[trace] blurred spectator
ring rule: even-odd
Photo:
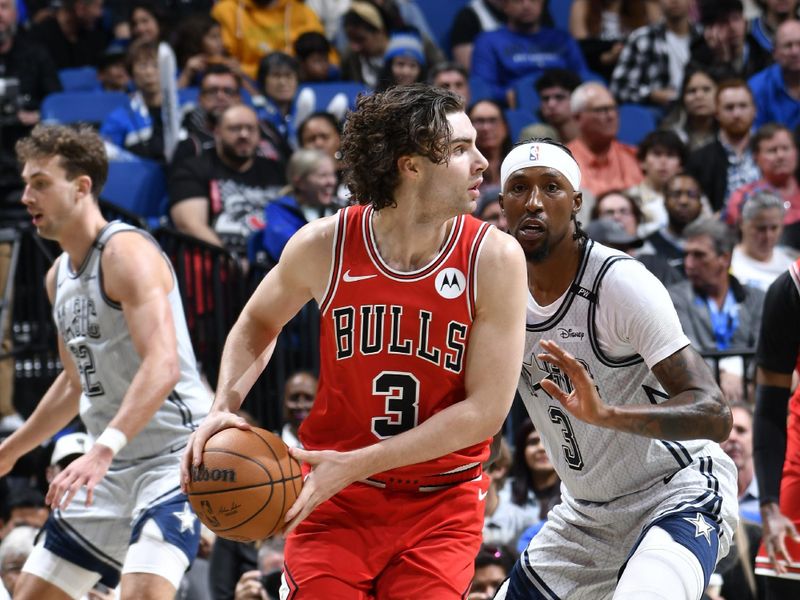
[[[581,187],[588,190],[596,197],[611,189],[626,189],[642,182],[643,176],[636,159],[636,149],[616,139],[619,126],[619,117],[616,103],[609,91],[603,84],[596,82],[587,82],[576,88],[571,97],[571,108],[578,125],[578,136],[568,145],[581,169],[582,175]],[[582,208],[588,213],[592,206],[586,206]]]
[[[3,586],[13,598],[17,579],[28,556],[32,552],[38,529],[33,527],[23,525],[15,528],[0,542],[0,574]]]
[[[467,69],[458,63],[452,62],[441,62],[433,66],[429,72],[428,79],[429,83],[433,86],[447,89],[457,94],[462,97],[466,106],[469,106],[471,102],[471,94]]]
[[[255,239],[251,240],[251,246],[256,253],[260,251],[266,252],[271,264],[277,263],[285,246],[293,235],[306,224],[321,217],[333,214],[338,208],[334,201],[337,185],[337,177],[334,163],[330,156],[319,150],[309,149],[299,149],[290,158],[287,170],[288,185],[280,191],[282,195],[268,204],[265,210],[265,229],[255,233]]]
[[[494,186],[481,193],[477,206],[473,214],[477,218],[483,221],[490,223],[502,231],[507,231],[507,223],[505,215],[500,205],[498,196],[499,186]]]
[[[506,22],[507,18],[504,9],[505,0],[472,0],[456,14],[449,33],[450,49],[454,60],[466,69],[471,68],[474,42],[480,33],[496,30]]]
[[[607,216],[594,217],[585,228],[588,237],[602,244],[633,256],[638,260],[666,286],[684,279],[679,271],[669,264],[665,258],[656,254],[643,254],[639,252],[643,245],[643,241],[635,233],[635,225],[633,229],[634,233],[625,227],[619,217]],[[621,192],[610,192],[600,198],[601,208],[609,198],[625,197]],[[608,214],[607,210],[603,207],[602,211]]]
[[[349,198],[349,193],[343,182],[343,174],[341,162],[342,155],[340,151],[341,135],[340,123],[333,114],[323,111],[319,111],[312,114],[301,123],[298,129],[298,140],[301,148],[308,149],[317,149],[323,151],[331,157],[334,163],[339,184],[337,188],[335,201],[340,206],[347,205]]]
[[[245,74],[250,77],[255,77],[260,59],[266,54],[273,51],[292,52],[292,45],[299,35],[308,31],[324,32],[322,24],[313,10],[300,0],[219,0],[213,7],[211,15],[221,25],[223,42],[230,55],[239,61]]]
[[[209,561],[209,571],[212,575],[209,579],[212,600],[241,600],[245,598],[262,600],[260,593],[262,589],[258,581],[260,574],[258,570],[258,544],[253,542],[239,542],[219,537],[214,543]],[[256,585],[248,586],[247,590],[240,588],[241,581],[244,575],[248,575],[247,582],[252,577]],[[255,595],[246,596],[244,592],[249,591],[249,587],[255,587]],[[236,596],[237,587],[240,591],[240,595]],[[256,574],[250,575],[254,570]]]
[[[261,95],[254,98],[253,102],[256,107],[259,120],[268,124],[292,147],[296,146],[295,102],[299,85],[299,64],[295,58],[282,52],[272,52],[261,59],[258,66],[257,83]]]
[[[780,25],[775,36],[774,64],[755,74],[748,81],[756,107],[755,125],[758,127],[769,122],[779,122],[793,129],[800,126],[800,107],[796,95],[797,88],[800,83],[800,21],[791,18]]]
[[[284,388],[283,398],[284,414],[284,424],[281,431],[281,438],[289,447],[302,447],[298,437],[298,429],[309,413],[316,397],[318,382],[317,378],[311,371],[296,371],[287,378]]]
[[[283,567],[283,539],[278,535],[261,542],[257,555],[257,568],[243,573],[236,584],[233,600],[279,600],[280,595],[281,575]]]
[[[645,236],[667,225],[667,216],[664,201],[664,187],[670,178],[683,170],[688,156],[686,147],[677,135],[673,131],[656,130],[644,137],[637,150],[637,159],[644,177],[643,181],[627,190],[641,209],[642,217],[638,235]]]
[[[344,15],[342,23],[349,47],[342,59],[342,77],[346,80],[360,82],[373,88],[377,85],[379,74],[384,62],[383,57],[388,47],[389,39],[389,31],[388,18],[384,11],[372,3],[361,0],[353,0],[348,11]]]
[[[489,600],[494,597],[505,579],[510,575],[516,556],[510,548],[501,546],[500,547],[484,544],[480,548],[475,560],[475,571],[467,600]]]
[[[500,182],[500,168],[503,160],[513,147],[513,141],[510,136],[510,129],[501,106],[493,100],[485,99],[477,102],[468,109],[467,114],[476,130],[476,146],[488,161],[488,166],[483,173],[483,182],[480,187],[481,192],[490,186],[497,186]]]
[[[609,81],[627,37],[638,28],[658,22],[661,17],[661,10],[657,0],[574,0],[570,9],[569,30],[573,37],[578,41],[589,68],[602,76]]]
[[[743,285],[729,273],[734,242],[734,234],[727,225],[715,219],[705,218],[687,226],[684,232],[685,244],[684,268],[688,281],[675,284],[668,289],[685,334],[699,352],[734,349],[747,349],[755,347],[763,307],[764,293],[759,289]],[[720,360],[720,387],[730,403],[744,398],[743,379],[744,368],[739,358]]]
[[[703,36],[694,42],[691,49],[691,61],[704,65],[717,74],[717,78],[730,78],[735,77],[745,79],[773,63],[772,53],[766,50],[748,33],[741,0],[701,0],[699,4],[700,14],[700,21],[703,26]]]
[[[632,239],[638,237],[638,229],[643,217],[641,209],[629,194],[620,190],[610,190],[597,197],[591,212],[591,221],[607,218],[614,220],[620,224],[627,235]]]
[[[508,477],[512,462],[511,452],[505,439],[501,438],[499,452],[497,458],[484,467],[489,479],[488,487],[484,501],[485,511],[483,530],[483,543],[500,546],[507,545],[514,546],[521,533],[531,525],[539,521],[538,517],[525,510],[520,506],[512,502],[507,494],[501,497],[499,493],[503,488]]]
[[[45,502],[44,494],[24,483],[13,484],[9,486],[9,493],[0,506],[0,540],[4,539],[10,531],[22,525],[29,526],[37,530],[41,529],[49,516],[49,510]]]
[[[683,269],[684,247],[685,240],[684,233],[686,227],[697,219],[701,214],[703,209],[702,194],[699,184],[695,178],[687,173],[682,172],[673,176],[665,185],[665,207],[667,215],[667,225],[649,235],[646,239],[646,247],[641,251],[664,256],[674,268]]]
[[[207,14],[194,14],[181,21],[176,28],[174,44],[177,66],[180,72],[178,80],[178,87],[198,86],[205,71],[212,66],[221,64],[225,66],[239,77],[243,79],[244,74],[237,60],[227,55],[223,44],[220,25]],[[255,92],[255,86],[252,87],[251,93]]]
[[[59,437],[55,442],[46,475],[47,481],[49,483],[74,460],[87,452],[92,445],[92,441],[88,434],[80,432],[66,434]]]
[[[767,189],[753,191],[744,203],[739,226],[741,233],[741,241],[733,250],[731,273],[742,283],[766,291],[771,283],[792,264],[793,260],[783,247],[777,245],[781,236],[785,211],[784,200],[776,193]]]
[[[677,91],[681,88],[684,70],[689,61],[691,44],[701,36],[700,29],[690,19],[690,0],[658,0],[665,19],[660,23],[646,26],[635,31],[629,36],[613,72],[610,89],[619,102],[649,104],[664,107],[677,98]]]
[[[31,128],[40,120],[39,106],[46,96],[61,89],[55,65],[45,48],[27,38],[17,35],[17,12],[15,0],[0,0],[0,75],[3,91],[0,97],[0,204],[17,201],[16,197],[8,198],[10,194],[15,196],[22,190],[23,184],[19,174],[19,167],[14,148],[15,143],[30,132]]]
[[[714,141],[717,130],[716,116],[716,82],[708,70],[700,65],[690,63],[686,70],[678,101],[661,123],[662,128],[674,131],[687,146],[690,152]]]
[[[122,44],[118,43],[112,43],[105,51],[102,56],[97,67],[97,76],[103,91],[130,93],[132,84],[126,65],[126,51]]]
[[[577,44],[567,32],[540,26],[541,22],[544,0],[506,0],[504,8],[508,18],[508,24],[493,31],[481,33],[476,39],[472,56],[471,75],[487,87],[491,98],[503,104],[507,102],[510,85],[522,77],[543,73],[546,69],[559,67],[574,71],[584,79],[588,74],[585,62]]]
[[[752,138],[750,145],[755,162],[761,174],[761,178],[734,191],[729,198],[723,211],[725,218],[730,225],[737,225],[744,202],[755,191],[764,189],[772,191],[779,195],[785,203],[784,225],[791,225],[800,221],[800,187],[796,178],[796,172],[798,165],[798,153],[795,138],[785,126],[774,123],[768,123],[756,131]]]
[[[543,446],[540,435],[528,417],[519,426],[515,434],[510,486],[510,498],[513,503],[523,508],[535,521],[545,520],[550,509],[561,502],[560,480]]]
[[[378,82],[376,86],[376,91],[383,91],[395,85],[406,85],[426,81],[426,63],[421,39],[415,34],[410,32],[394,33],[390,38],[384,58],[384,64],[378,76]]]
[[[716,118],[720,127],[715,140],[690,153],[686,168],[697,180],[715,212],[722,208],[730,194],[743,185],[758,180],[760,175],[750,147],[751,131],[755,117],[756,110],[751,91],[745,82],[740,80],[727,80],[718,86],[716,94]]]
[[[755,477],[753,458],[753,440],[752,436],[753,412],[751,405],[745,402],[738,402],[731,405],[733,424],[728,439],[720,444],[724,452],[729,456],[736,466],[738,474],[737,482],[738,490],[739,512],[741,517],[757,523],[761,523],[758,495],[758,486]]]
[[[101,125],[100,132],[103,137],[117,146],[139,156],[165,164],[164,119],[162,113],[163,98],[159,75],[158,48],[156,43],[144,40],[136,40],[130,45],[127,55],[127,66],[132,78],[135,88],[128,105],[117,108],[107,116]]]
[[[89,65],[97,66],[106,48],[111,40],[109,33],[103,29],[101,21],[103,9],[103,0],[61,0],[56,10],[55,15],[44,19],[32,27],[30,37],[46,47],[57,69],[71,68]]]
[[[757,0],[761,10],[761,14],[750,21],[749,28],[755,40],[768,52],[773,52],[774,46],[775,33],[780,25],[786,21],[797,17],[799,0]]]
[[[209,586],[209,582],[212,576],[210,569],[210,558],[217,536],[205,525],[201,523],[200,541],[197,555],[182,580],[176,593],[174,600],[213,600]]]
[[[160,5],[151,0],[135,0],[131,5],[128,19],[131,32],[131,41],[139,40],[152,43],[157,44],[163,41],[167,38],[166,31],[166,17]]]
[[[188,113],[184,118],[180,135],[181,140],[177,146],[172,158],[172,163],[177,164],[187,157],[200,155],[204,150],[214,146],[213,130],[222,113],[231,106],[241,102],[240,87],[240,78],[224,64],[211,64],[204,72],[199,84],[198,106]]]
[[[339,80],[339,69],[331,64],[329,57],[331,52],[331,45],[327,38],[319,32],[312,31],[301,34],[294,43],[294,52],[299,64],[299,73],[300,81],[304,83],[325,82]]]
[[[537,80],[534,85],[539,98],[538,116],[542,122],[526,126],[520,134],[519,139],[523,140],[538,137],[549,137],[566,145],[578,136],[578,126],[570,104],[571,94],[581,83],[580,78],[571,70],[556,68],[546,70]]]
[[[224,111],[215,129],[215,147],[199,156],[186,159],[174,168],[169,181],[170,215],[178,230],[215,245],[224,247],[235,255],[245,256],[246,242],[255,231],[264,228],[263,217],[265,205],[276,197],[286,178],[279,162],[256,155],[259,138],[258,120],[253,109],[242,105],[234,105]]]

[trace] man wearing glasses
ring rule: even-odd
[[[587,82],[577,87],[571,96],[571,108],[578,125],[578,137],[567,145],[573,154],[582,172],[582,191],[591,193],[595,198],[612,189],[627,189],[641,182],[643,178],[636,156],[635,148],[616,140],[619,127],[619,119],[616,102],[610,92],[603,84],[596,82]],[[588,212],[592,206],[585,206],[584,210]]]

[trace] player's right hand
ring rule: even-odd
[[[201,464],[203,450],[208,439],[218,432],[224,429],[234,427],[244,430],[252,430],[251,426],[243,418],[225,410],[212,410],[203,421],[196,431],[191,434],[188,440],[187,446],[181,461],[181,473],[180,482],[183,493],[187,493],[192,468]]]
[[[781,574],[786,573],[786,565],[799,557],[793,557],[789,554],[786,544],[786,538],[790,537],[797,542],[800,542],[800,536],[793,522],[780,512],[779,504],[772,502],[761,505],[763,536],[764,545],[776,573]]]

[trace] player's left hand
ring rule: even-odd
[[[288,534],[319,505],[350,484],[362,478],[352,459],[352,452],[341,452],[329,450],[321,451],[312,451],[296,448],[290,448],[291,455],[296,459],[311,466],[312,470],[306,478],[300,494],[291,508],[285,516],[286,526],[284,530],[284,536]]]
[[[51,483],[46,498],[46,503],[53,509],[59,508],[64,509],[68,506],[79,489],[84,486],[87,488],[86,506],[90,506],[93,501],[93,492],[95,487],[102,479],[108,470],[113,458],[111,449],[101,444],[95,444],[87,453],[73,461],[67,468],[56,476]]]
[[[544,379],[540,382],[543,389],[551,396],[556,399],[573,415],[579,419],[590,424],[601,425],[610,415],[609,407],[604,404],[598,393],[596,385],[584,366],[552,340],[543,340],[539,343],[545,352],[538,354],[538,358],[556,366],[568,377],[574,389],[569,394],[550,379]]]

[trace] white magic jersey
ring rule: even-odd
[[[111,222],[103,229],[77,272],[73,272],[67,255],[62,253],[58,266],[53,314],[60,335],[79,372],[81,383],[80,415],[90,435],[98,437],[118,411],[129,386],[141,363],[140,357],[135,349],[120,305],[106,298],[102,286],[101,255],[105,245],[114,234],[125,231],[137,231],[155,243],[145,232],[120,222]],[[168,297],[175,326],[180,367],[180,380],[142,431],[117,454],[115,461],[138,460],[174,452],[185,446],[188,436],[206,415],[211,403],[210,395],[200,380],[176,281]]]
[[[573,416],[540,387],[541,379],[550,378],[568,393],[572,391],[571,381],[555,366],[540,360],[536,355],[541,352],[540,339],[551,339],[577,358],[590,372],[604,402],[615,406],[656,404],[666,400],[667,396],[641,356],[647,344],[648,361],[654,364],[688,344],[663,286],[638,263],[626,263],[626,279],[626,290],[616,290],[601,286],[609,271],[622,265],[621,261],[634,261],[629,256],[588,240],[574,283],[548,316],[546,309],[537,313],[529,303],[526,344],[519,391],[552,461],[570,496],[590,502],[607,502],[644,489],[670,478],[702,454],[724,462],[731,462],[715,442],[701,440],[676,442],[654,439],[587,424]],[[630,340],[630,355],[611,357],[603,348],[611,337]],[[611,322],[615,335],[597,328],[599,310],[603,311],[605,327]],[[647,328],[646,335],[630,333],[631,323],[637,328]],[[631,296],[641,303],[636,306],[628,303]],[[651,305],[647,301],[648,293],[655,299]]]

